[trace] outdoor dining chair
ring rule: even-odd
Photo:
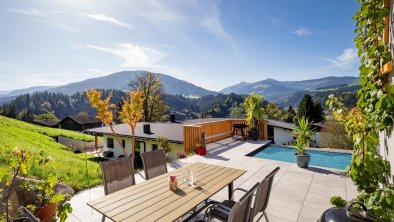
[[[26,208],[23,206],[21,206],[17,209],[25,216],[24,218],[20,218],[16,220],[13,221],[17,221],[34,222],[40,222],[40,219],[38,218],[31,212]]]
[[[167,173],[166,156],[163,150],[159,149],[160,150],[154,150],[149,152],[145,152],[140,154],[141,156],[144,168],[145,175],[145,179],[148,180],[160,175]]]
[[[229,200],[224,201],[221,203],[214,203],[207,208],[204,217],[204,222],[206,217],[208,222],[214,218],[221,221],[228,222],[249,222],[251,215],[251,208],[253,197],[253,195],[260,184],[261,183],[257,183],[237,202]]]
[[[102,173],[104,184],[104,191],[105,195],[107,195],[123,189],[131,186],[135,184],[134,169],[134,165],[131,157],[124,157],[118,159],[105,161],[99,163],[102,169]],[[106,220],[104,214],[102,220],[102,221]]]
[[[265,211],[268,205],[270,195],[275,174],[279,171],[280,167],[277,167],[263,179],[256,191],[256,195],[251,213],[251,221],[262,211],[262,215],[255,221],[259,221],[264,214],[264,216],[267,222],[269,221],[268,217]]]

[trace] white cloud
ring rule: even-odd
[[[12,13],[19,14],[27,16],[29,16],[29,20],[34,21],[51,26],[56,28],[61,29],[66,31],[80,33],[79,29],[76,28],[63,23],[60,18],[56,17],[56,15],[61,13],[61,11],[52,10],[46,11],[40,11],[34,8],[26,9],[7,8],[8,11]]]
[[[141,46],[128,43],[119,44],[112,48],[105,47],[93,45],[86,45],[86,47],[103,52],[118,56],[124,59],[122,66],[126,67],[139,68],[146,68],[151,66],[166,57],[166,54],[151,48]]]
[[[217,4],[215,5],[211,5],[209,9],[205,9],[207,7],[201,6],[199,7],[204,8],[206,13],[206,16],[200,20],[200,24],[206,29],[216,36],[220,38],[226,42],[231,45],[232,49],[234,50],[238,57],[239,58],[240,58],[240,54],[238,45],[236,41],[224,28],[221,23],[220,18],[220,12],[219,5]]]
[[[349,68],[352,66],[350,65],[357,63],[358,59],[358,57],[357,50],[352,48],[347,48],[349,49],[345,49],[342,54],[338,56],[334,59],[331,59],[327,58],[326,60],[333,64],[335,67],[344,69]]]
[[[271,16],[267,16],[267,18],[270,22],[272,26],[277,27],[279,27],[283,25],[283,21],[281,19]]]
[[[32,16],[40,16],[41,13],[36,9],[35,8],[25,9],[9,8],[7,8],[8,11],[13,13],[25,15]]]
[[[304,27],[300,27],[298,28],[294,31],[292,33],[297,35],[298,36],[306,36],[311,35],[311,31],[308,29]]]
[[[105,14],[102,14],[94,12],[92,13],[81,13],[81,15],[82,15],[95,20],[105,22],[116,25],[121,27],[130,28],[128,29],[132,29],[134,28],[130,25],[113,17],[109,16]]]

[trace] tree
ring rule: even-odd
[[[231,108],[230,115],[229,113],[230,118],[245,118],[245,109],[242,105],[240,106],[235,106]]]
[[[143,121],[147,122],[151,122],[163,120],[167,118],[165,114],[168,109],[168,107],[164,100],[164,87],[162,82],[158,74],[154,74],[149,72],[146,72],[136,77],[136,79],[131,81],[129,85],[133,90],[137,90],[142,92],[144,97],[143,106]]]
[[[143,93],[141,91],[137,90],[138,91],[131,92],[129,93],[129,97],[128,99],[124,99],[122,104],[121,107],[121,111],[119,112],[119,116],[121,120],[123,123],[127,123],[129,125],[132,136],[132,158],[134,162],[135,144],[135,127],[142,117],[143,114],[142,111],[144,99]]]
[[[297,109],[296,122],[295,120],[296,124],[298,121],[297,120],[302,118],[303,117],[307,117],[310,121],[315,123],[320,122],[324,120],[324,116],[323,111],[321,104],[313,100],[311,96],[307,94],[305,94],[303,98],[299,104]]]
[[[169,142],[167,137],[161,136],[158,139],[158,141],[160,145],[163,149],[166,154],[172,151],[174,146],[175,145]]]
[[[123,152],[125,157],[128,156],[128,155],[122,143],[116,133],[113,126],[113,110],[115,107],[115,105],[109,102],[111,98],[112,94],[111,92],[105,100],[101,99],[102,95],[102,91],[95,89],[91,89],[86,91],[86,95],[88,99],[88,103],[94,108],[96,109],[98,113],[97,112],[96,118],[100,119],[102,122],[109,126],[110,129],[113,134],[114,137],[118,144],[121,148]]]
[[[17,118],[17,111],[15,103],[10,103],[3,106],[3,115],[10,118]]]
[[[34,120],[34,116],[31,108],[29,107],[25,109],[20,112],[19,111],[19,115],[18,119],[19,119],[26,122],[33,122]]]
[[[321,135],[321,147],[333,148],[338,149],[353,149],[354,144],[353,143],[352,138],[346,133],[345,128],[342,124],[333,117],[331,116],[325,123],[320,135]]]
[[[296,115],[296,113],[292,106],[291,107],[291,104],[287,110],[288,117],[287,117],[285,121],[288,122],[293,122],[294,118]]]
[[[42,113],[50,113],[52,112],[52,108],[51,104],[47,101],[44,101],[40,106],[40,108],[39,108]]]
[[[34,116],[34,120],[37,120],[35,121],[40,120],[54,119],[58,119],[58,117],[57,117],[52,113],[46,113],[48,114],[44,114],[36,115]]]
[[[263,107],[264,97],[258,94],[251,94],[245,98],[244,103],[246,118],[247,122],[251,128],[257,130],[258,125],[258,121],[263,119],[266,116],[265,111]]]

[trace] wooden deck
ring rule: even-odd
[[[196,144],[202,142],[202,134],[204,134],[207,139],[206,142],[209,143],[221,140],[230,137],[233,130],[232,124],[247,124],[246,119],[226,119],[224,120],[212,121],[208,122],[198,123],[196,124],[184,125],[184,148],[186,153],[192,153],[196,147]],[[267,123],[264,119],[258,123],[259,135],[258,139],[267,140],[268,135],[267,128]],[[250,127],[246,127],[244,130],[245,136],[247,133],[250,129]]]

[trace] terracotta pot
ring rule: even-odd
[[[198,155],[206,155],[206,148],[204,147],[202,148],[197,148],[196,151]]]
[[[40,221],[44,222],[48,221],[48,222],[53,220],[51,219],[55,219],[56,215],[57,208],[57,204],[51,203],[43,207],[39,208],[36,209],[35,214],[40,220]]]

